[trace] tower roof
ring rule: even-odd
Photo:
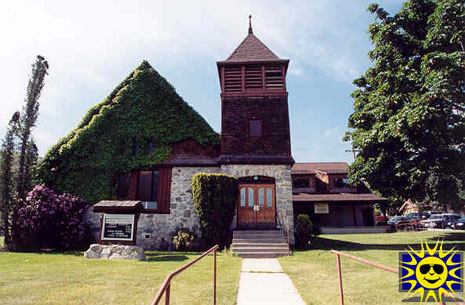
[[[251,16],[249,16],[249,27],[247,36],[224,62],[224,63],[233,62],[249,62],[272,61],[286,61],[281,59],[277,56],[261,41],[253,34],[251,23]]]
[[[270,61],[280,60],[271,50],[252,33],[247,35],[247,36],[228,58],[225,62],[237,62],[260,61]]]

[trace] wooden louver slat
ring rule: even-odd
[[[282,70],[282,67],[278,66],[269,66],[265,67],[265,72],[266,88],[268,89],[275,90],[279,90],[284,88],[284,78]]]
[[[240,92],[242,89],[242,74],[241,67],[239,66],[227,66],[229,67],[225,67],[224,75],[225,79],[224,80],[225,92]]]
[[[245,66],[245,88],[248,89],[260,89],[263,87],[262,82],[262,71],[261,66],[255,65]]]

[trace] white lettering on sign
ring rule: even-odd
[[[314,206],[314,213],[317,214],[328,214],[329,212],[329,204],[327,203],[315,203]]]
[[[133,241],[134,233],[135,214],[104,214],[103,223],[102,234],[101,239],[105,240]]]

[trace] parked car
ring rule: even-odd
[[[407,217],[403,216],[397,216],[390,218],[387,222],[388,225],[398,225],[398,224],[407,220],[408,220]]]
[[[442,214],[434,214],[428,219],[420,222],[427,228],[445,228],[452,227],[453,223],[460,218],[459,214],[444,213]]]
[[[407,216],[407,218],[412,220],[419,221],[427,219],[432,215],[430,213],[422,212],[416,212],[414,213],[409,213]]]
[[[380,216],[376,216],[376,224],[379,225],[385,225],[388,219],[388,218],[382,215],[378,215]]]
[[[465,217],[461,217],[452,224],[452,227],[455,229],[465,230]]]

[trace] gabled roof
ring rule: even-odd
[[[292,174],[314,174],[320,172],[327,174],[348,174],[348,164],[345,162],[313,162],[311,163],[296,163],[292,168]]]
[[[346,193],[324,194],[315,194],[300,193],[296,194],[293,194],[293,202],[333,202],[337,201],[354,202],[373,202],[388,201],[388,199],[383,197],[379,197],[371,193]]]
[[[281,61],[271,50],[252,33],[249,33],[247,36],[233,52],[228,58],[225,62],[243,62],[266,61]]]

